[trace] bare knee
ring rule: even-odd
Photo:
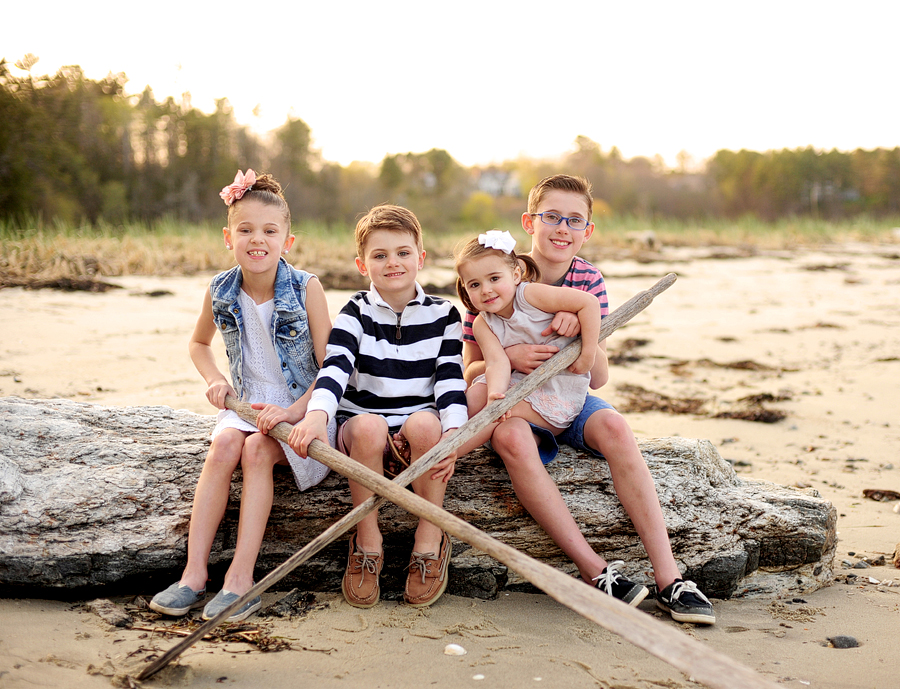
[[[535,459],[540,463],[540,459],[534,435],[528,422],[521,418],[512,418],[498,425],[491,438],[491,445],[504,462],[508,469],[520,465],[531,465]]]
[[[427,411],[422,411],[412,414],[403,425],[401,432],[408,442],[414,455],[419,455],[425,452],[435,445],[441,439],[442,429],[440,419],[432,413]]]
[[[216,435],[212,442],[206,458],[204,468],[208,468],[214,471],[225,471],[232,473],[240,462],[246,437],[245,433],[229,427]]]
[[[261,433],[254,433],[246,438],[241,459],[241,465],[244,472],[261,469],[271,471],[275,464],[284,459],[284,453],[278,441]]]
[[[601,450],[604,445],[628,443],[635,443],[633,432],[626,420],[620,413],[611,409],[604,409],[593,414],[586,423],[584,431],[586,443],[591,447]]]
[[[347,453],[358,460],[364,455],[381,457],[387,437],[388,428],[387,423],[383,417],[373,414],[364,414],[353,417],[347,421],[343,430],[343,438]]]

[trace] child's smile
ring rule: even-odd
[[[402,311],[403,306],[415,297],[416,291],[415,283],[419,269],[423,268],[425,252],[419,249],[412,234],[404,231],[378,230],[372,232],[366,241],[364,256],[357,258],[357,267],[362,275],[369,277],[379,294],[397,311]]]
[[[505,318],[510,318],[514,310],[514,300],[516,288],[520,280],[518,269],[514,272],[502,257],[489,254],[466,262],[460,265],[458,271],[470,299],[477,310],[497,314]]]
[[[549,267],[545,263],[568,265],[584,243],[591,235],[594,228],[593,224],[588,224],[585,230],[571,230],[565,220],[556,225],[545,223],[540,216],[527,213],[523,215],[523,228],[533,237],[531,254],[543,271]],[[564,217],[583,218],[587,220],[589,216],[586,202],[579,194],[561,190],[553,190],[546,193],[536,213],[552,212]]]
[[[224,229],[225,244],[234,252],[235,259],[242,269],[254,273],[262,273],[276,269],[281,254],[289,249],[293,242],[293,236],[289,234],[282,212],[279,208],[249,198],[236,207],[232,219],[231,226]]]

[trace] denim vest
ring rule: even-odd
[[[282,373],[295,400],[302,396],[315,379],[319,369],[309,327],[308,316],[305,306],[306,286],[313,274],[293,268],[281,257],[277,270],[274,286],[274,307],[272,329],[275,350],[279,359]],[[232,384],[239,397],[243,397],[241,334],[243,330],[243,322],[238,297],[242,282],[242,269],[238,266],[213,277],[210,287],[214,323],[223,336],[228,357]]]

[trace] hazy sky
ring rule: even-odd
[[[379,161],[387,154],[443,148],[465,165],[496,162],[522,155],[545,157],[565,153],[578,135],[589,136],[607,150],[615,144],[627,156],[662,154],[671,165],[682,149],[699,161],[721,148],[762,150],[807,146],[846,149],[900,146],[900,52],[897,41],[900,13],[899,0],[708,2],[637,2],[596,0],[409,2],[303,1],[138,3],[100,1],[7,3],[0,13],[0,55],[12,63],[30,51],[39,57],[36,74],[54,73],[61,64],[78,64],[95,80],[111,71],[127,73],[129,92],[139,93],[149,83],[157,99],[190,91],[193,105],[209,113],[216,98],[228,97],[240,122],[268,132],[291,115],[304,119],[325,159],[345,164],[353,160]]]

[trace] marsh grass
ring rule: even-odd
[[[0,286],[27,285],[62,279],[101,280],[105,277],[153,274],[163,276],[188,275],[225,270],[233,265],[231,254],[224,249],[220,226],[191,224],[169,219],[150,224],[80,226],[35,222],[15,226],[0,223]],[[702,247],[740,247],[752,250],[786,250],[852,241],[883,243],[898,242],[893,229],[900,226],[899,218],[877,219],[862,217],[836,223],[798,218],[765,223],[749,217],[736,221],[682,222],[674,220],[647,221],[636,218],[598,219],[597,230],[583,252],[588,259],[638,250],[650,230],[659,246]],[[355,272],[353,230],[350,226],[329,227],[302,223],[292,228],[297,239],[289,257],[295,265],[315,271]],[[454,246],[484,230],[465,228],[432,233],[425,228],[425,246],[432,261],[449,266]],[[522,248],[530,246],[529,238],[519,226],[501,225],[500,229],[510,229]]]

